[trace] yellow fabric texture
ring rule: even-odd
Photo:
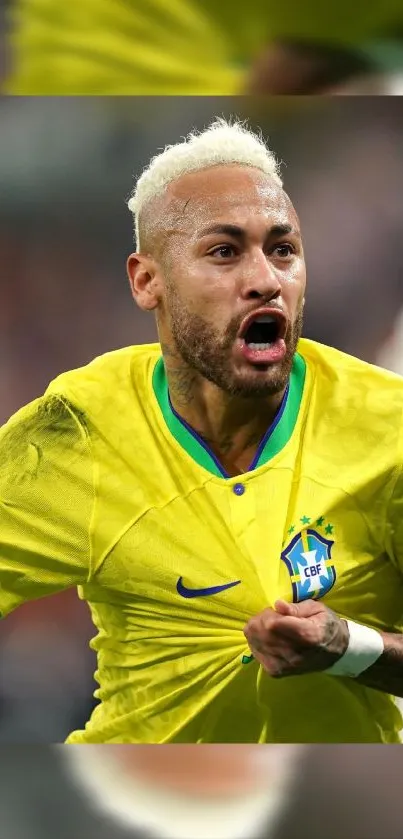
[[[13,72],[6,86],[6,93],[27,95],[230,95],[243,92],[246,71],[250,64],[273,39],[305,41],[351,47],[393,37],[397,30],[403,31],[403,6],[400,0],[329,0],[290,0],[286,8],[273,0],[250,0],[246,3],[239,0],[140,0],[72,0],[63,3],[52,0],[14,0],[12,18]]]
[[[122,95],[217,94],[230,95],[239,91],[243,72],[238,63],[248,57],[255,37],[249,23],[245,36],[239,26],[238,43],[234,41],[234,27],[226,25],[214,11],[214,3],[201,4],[192,0],[112,0],[73,0],[67,3],[56,3],[52,0],[19,0],[14,16],[14,34],[15,70],[7,86],[8,93],[23,94]],[[252,0],[252,4],[261,6],[261,0]]]
[[[263,742],[397,742],[402,721],[392,698],[349,679],[320,674],[274,680],[250,656],[242,628],[249,619],[281,597],[291,601],[298,576],[293,579],[282,555],[299,531],[304,539],[310,528],[332,543],[328,563],[335,571],[335,582],[322,600],[342,616],[382,630],[401,632],[403,621],[402,429],[403,379],[312,341],[300,340],[299,351],[308,366],[297,422],[289,442],[267,463],[237,478],[219,477],[197,463],[170,433],[152,386],[153,372],[161,351],[158,345],[130,347],[101,356],[85,367],[65,373],[52,382],[44,396],[20,410],[0,432],[0,610],[5,615],[21,603],[75,585],[89,605],[97,635],[91,643],[97,653],[98,704],[84,730],[71,733],[69,743]],[[187,588],[202,589],[240,580],[238,585],[214,595],[186,599],[178,595],[177,582],[181,576]],[[246,488],[241,496],[232,491],[240,480]]]

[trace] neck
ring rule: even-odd
[[[262,438],[273,421],[277,413],[285,391],[267,397],[249,398],[229,395],[192,369],[180,358],[171,352],[167,353],[163,346],[163,352],[171,403],[174,409],[198,434],[205,441],[229,474],[239,474],[247,470],[256,452]]]

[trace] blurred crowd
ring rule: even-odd
[[[274,0],[170,0],[70,0],[64,4],[51,0],[6,0],[9,33],[11,42],[5,86],[6,92],[18,94],[172,95],[235,95],[245,93],[299,94],[336,92],[401,93],[403,88],[403,8],[401,0],[295,0],[288,0],[286,14],[282,5]]]
[[[38,99],[0,98],[0,424],[20,407],[41,394],[56,374],[87,363],[98,354],[130,344],[155,341],[156,335],[153,319],[134,308],[125,274],[125,259],[133,247],[130,215],[125,205],[136,175],[158,149],[179,139],[192,128],[205,126],[214,116],[237,114],[262,130],[283,164],[285,186],[300,213],[308,268],[308,291],[304,335],[334,346],[374,363],[378,361],[403,373],[400,312],[403,308],[403,251],[401,245],[403,209],[403,109],[398,98],[312,98],[283,101],[239,98],[188,98],[185,109],[180,98]],[[93,706],[95,658],[87,645],[94,631],[86,609],[73,591],[21,608],[2,624],[0,638],[0,743],[62,741],[71,729],[82,727]]]

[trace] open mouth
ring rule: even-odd
[[[284,338],[286,325],[284,315],[279,312],[274,312],[270,313],[260,314],[248,318],[241,331],[241,337],[247,346],[256,350],[263,350],[276,343],[279,339]]]
[[[246,359],[253,364],[264,365],[280,361],[286,356],[286,348],[285,337],[287,321],[282,312],[273,309],[253,313],[244,320],[239,336],[241,344],[241,352]]]

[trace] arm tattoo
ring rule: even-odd
[[[369,687],[403,698],[403,634],[382,633],[385,649],[379,659],[358,677],[357,681],[365,686]]]

